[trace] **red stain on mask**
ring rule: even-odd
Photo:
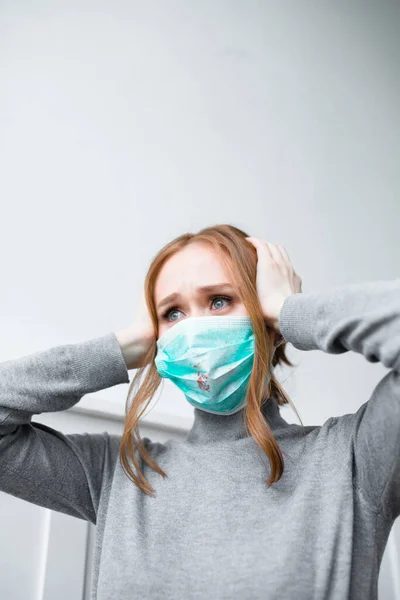
[[[197,381],[198,385],[201,390],[206,391],[208,392],[210,389],[210,385],[207,383],[208,379],[207,375],[199,373],[198,371],[198,376]]]

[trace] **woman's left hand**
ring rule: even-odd
[[[279,315],[284,302],[287,297],[294,294],[302,292],[302,280],[295,271],[287,253],[283,246],[252,237],[246,237],[246,240],[254,246],[257,252],[257,271],[256,286],[264,317],[268,325],[272,326],[280,335],[279,320]]]

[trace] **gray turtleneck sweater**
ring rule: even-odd
[[[120,384],[129,384],[129,374],[114,332],[80,343],[63,345],[0,364],[0,490],[36,504],[97,524],[91,600],[132,600],[136,598],[156,600],[283,600],[376,600],[379,567],[392,524],[400,512],[400,279],[332,287],[323,293],[300,293],[286,298],[278,319],[283,337],[297,349],[339,354],[349,351],[360,353],[371,363],[379,361],[389,370],[356,412],[329,418],[322,426],[306,426],[304,436],[300,425],[285,422],[275,401],[269,400],[264,407],[265,415],[284,454],[285,470],[279,482],[266,487],[270,464],[253,439],[244,435],[243,410],[231,416],[217,416],[194,408],[194,423],[185,440],[160,443],[144,437],[148,450],[168,475],[165,479],[143,463],[144,474],[154,488],[157,497],[146,496],[124,474],[118,460],[120,437],[114,434],[65,434],[30,419],[36,414],[69,409],[86,394]]]

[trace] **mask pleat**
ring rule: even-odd
[[[158,342],[158,350],[155,362],[158,371],[162,377],[168,378],[184,392],[186,398],[193,406],[218,414],[230,414],[237,411],[243,405],[254,360],[254,335],[249,317],[206,317],[186,319],[166,332]]]

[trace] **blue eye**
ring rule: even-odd
[[[229,301],[227,302],[231,301],[231,299],[226,297],[217,297],[213,300],[213,304],[215,300],[220,300]],[[220,310],[225,307],[219,307],[221,308],[217,308],[217,310]]]
[[[167,315],[174,312],[181,312],[177,309],[170,309],[172,310],[168,311]],[[174,320],[176,319],[171,319]]]
[[[175,307],[171,307],[173,308],[168,309],[161,315],[163,320],[170,321],[169,318],[168,318],[171,313],[176,312],[181,312]],[[174,318],[173,320],[175,320]]]

